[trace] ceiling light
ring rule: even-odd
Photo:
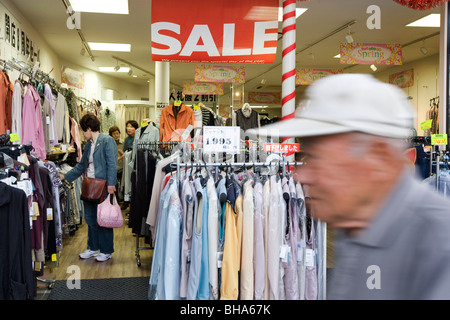
[[[354,40],[351,34],[350,25],[348,27],[348,32],[345,38],[346,38],[347,43],[352,43]]]
[[[345,40],[349,43],[352,43],[354,40],[352,36],[350,35],[352,34],[347,34],[345,38],[347,39]]]
[[[334,58],[340,59],[340,54],[338,54],[333,57]]]
[[[440,14],[430,14],[426,16],[409,24],[405,25],[408,27],[440,27]]]
[[[427,55],[428,53],[428,51],[423,45],[420,49],[420,50],[423,55]]]
[[[260,83],[264,85],[265,83],[266,85],[266,79],[263,78]]]
[[[90,45],[91,50],[100,51],[113,51],[126,52],[130,52],[131,50],[131,46],[130,44],[110,43],[105,43],[89,42],[89,47]]]
[[[128,0],[94,0],[96,1],[90,0],[70,0],[70,3],[73,10],[77,12],[103,13],[112,14],[129,14],[128,4]]]
[[[370,67],[372,70],[373,71],[375,72],[377,69],[377,68],[373,63]]]
[[[99,71],[104,72],[113,72],[124,73],[128,73],[129,69],[128,67],[123,67],[118,66],[114,67],[98,67]],[[117,72],[116,70],[117,68]]]
[[[296,8],[296,18],[297,18],[309,9],[300,8]],[[279,7],[278,14],[278,21],[283,21],[283,8]]]
[[[133,75],[132,77],[137,78],[137,75]]]

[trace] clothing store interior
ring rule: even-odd
[[[294,167],[302,165],[301,145],[295,136],[284,149],[280,139],[255,137],[246,133],[248,129],[257,128],[289,118],[302,105],[305,89],[318,79],[336,73],[365,73],[403,88],[418,116],[409,142],[416,152],[413,161],[419,175],[441,188],[446,178],[447,157],[432,145],[432,135],[446,134],[446,114],[447,2],[421,10],[407,6],[408,1],[324,0],[295,1],[295,27],[283,28],[283,0],[219,1],[202,1],[218,8],[202,8],[201,1],[192,1],[188,9],[182,1],[100,0],[0,0],[0,191],[0,247],[6,249],[0,253],[0,300],[326,300],[327,274],[334,266],[333,231],[315,217],[307,204],[308,192],[294,176]],[[99,135],[116,142],[114,165],[116,181],[114,193],[103,202],[120,207],[123,223],[113,228],[113,252],[98,252],[89,236],[96,232],[87,222],[82,195],[84,173],[73,181],[63,178],[79,164],[88,141],[80,122],[87,115],[94,115],[100,123]],[[266,23],[263,44],[241,42],[243,23]],[[279,227],[279,235],[268,231],[269,212],[280,212]],[[243,19],[250,5],[269,9],[262,17]],[[232,8],[242,16],[213,25],[217,14],[232,17]],[[283,83],[290,65],[296,82]],[[93,154],[86,155],[90,165],[96,161],[97,144]],[[247,57],[237,64],[230,51]],[[441,157],[445,160],[441,168],[429,164]],[[290,277],[279,277],[279,269],[284,268]],[[379,51],[390,57],[372,59]],[[283,53],[295,45],[290,59]],[[294,239],[289,245],[283,242],[285,238]],[[365,53],[356,57],[352,50]]]

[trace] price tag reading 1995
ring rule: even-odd
[[[226,127],[208,126],[204,126],[203,129],[203,148],[204,152],[209,153],[221,152],[234,153],[239,153],[240,137],[240,127]]]

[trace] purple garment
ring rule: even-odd
[[[50,145],[54,145],[58,144],[57,130],[55,114],[55,103],[54,98],[51,87],[47,84],[45,84],[44,87],[44,94],[45,96],[49,101],[51,108],[50,127],[51,125],[53,129],[52,131],[52,135],[50,135],[50,140],[49,138]]]
[[[295,184],[292,178],[289,179],[288,190],[290,196],[288,208],[288,233],[286,236],[286,242],[290,247],[290,255],[288,263],[285,264],[285,286],[286,300],[299,300],[299,286],[298,279],[297,260],[298,218],[298,202],[296,189]]]
[[[263,187],[262,182],[257,182],[254,187],[254,200],[255,204],[254,215],[254,261],[253,259],[254,267],[254,300],[264,300],[265,278],[265,259],[264,236],[264,229],[265,223],[264,210]]]
[[[46,159],[46,153],[44,135],[42,118],[41,111],[40,101],[40,97],[36,90],[32,85],[28,85],[26,93],[24,99],[23,103],[22,118],[22,140],[23,144],[27,145],[31,143],[35,150],[35,154],[41,159]]]
[[[318,287],[317,278],[315,254],[313,256],[312,266],[308,266],[308,262],[306,262],[306,279],[305,300],[317,300],[318,294]],[[309,249],[315,251],[315,239],[314,220],[315,219],[311,218],[311,222],[310,233],[306,237],[306,249]]]

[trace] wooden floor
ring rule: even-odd
[[[131,230],[125,222],[123,227],[114,230],[114,252],[111,259],[105,262],[98,262],[93,258],[84,260],[79,258],[79,254],[85,250],[87,245],[87,224],[83,222],[72,238],[63,238],[63,247],[60,258],[60,265],[56,268],[46,268],[42,278],[48,280],[65,280],[74,275],[73,270],[79,270],[81,279],[97,279],[112,278],[135,277],[144,277],[150,275],[153,250],[139,250],[141,266],[137,266],[136,251],[136,237],[131,232]],[[150,248],[150,245],[145,243],[145,238],[139,237],[139,248]],[[125,212],[123,217],[126,219]]]

